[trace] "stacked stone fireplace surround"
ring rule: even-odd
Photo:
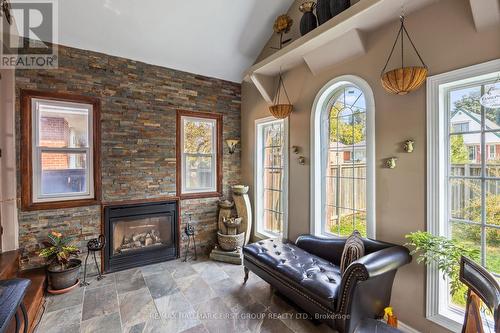
[[[176,113],[178,109],[223,114],[223,140],[230,138],[240,139],[241,85],[234,83],[143,63],[127,59],[79,49],[59,46],[59,68],[50,70],[16,70],[16,136],[18,153],[20,141],[20,110],[19,97],[21,89],[51,91],[98,97],[101,102],[101,155],[102,201],[109,204],[132,200],[146,200],[176,196]],[[19,245],[22,250],[21,268],[26,269],[42,266],[43,262],[37,254],[49,230],[56,230],[75,237],[75,242],[81,249],[83,258],[86,254],[86,241],[100,235],[102,228],[102,205],[38,211],[24,211],[19,207]],[[190,212],[196,231],[196,239],[199,251],[208,253],[216,242],[217,226],[218,198],[180,200],[181,234],[184,227],[183,215]],[[230,186],[240,183],[240,152],[230,155],[224,146],[223,165],[223,191],[226,198],[230,193]],[[18,174],[18,197],[22,175]],[[184,239],[180,239],[181,250],[184,251]],[[19,152],[16,160],[19,167]]]

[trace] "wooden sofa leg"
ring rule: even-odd
[[[249,269],[246,267],[244,267],[245,277],[244,275],[244,280],[243,284],[247,284],[246,283],[249,277]]]

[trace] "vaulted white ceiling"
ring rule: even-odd
[[[272,33],[272,25],[276,16],[287,11],[293,0],[119,0],[59,0],[59,44],[95,51],[198,74],[238,82],[242,81],[243,73],[255,60]]]

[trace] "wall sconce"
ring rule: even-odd
[[[414,147],[415,141],[410,139],[408,140],[406,140],[403,146],[403,149],[408,153],[412,153],[414,151]]]
[[[392,158],[388,158],[385,162],[386,167],[390,169],[392,169],[396,168],[396,164],[397,158],[395,157],[390,157]]]
[[[237,144],[238,146],[239,140],[233,139],[228,139],[227,138],[226,143],[229,149],[229,154],[234,154]]]

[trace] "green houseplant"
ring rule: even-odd
[[[410,254],[417,256],[416,263],[423,263],[427,265],[434,264],[438,267],[444,278],[448,278],[450,285],[450,293],[456,303],[465,304],[466,290],[465,286],[459,281],[460,263],[461,255],[476,261],[479,257],[479,250],[468,247],[455,240],[433,235],[428,232],[416,231],[405,236],[408,241],[405,245],[411,250]]]
[[[45,248],[40,251],[40,256],[46,258],[48,264],[47,268],[49,283],[51,288],[50,290],[61,292],[68,291],[78,283],[79,270],[81,266],[81,260],[73,258],[79,253],[79,249],[75,246],[71,245],[73,238],[71,237],[65,237],[60,233],[56,231],[51,231],[48,235],[48,241],[44,241]]]

